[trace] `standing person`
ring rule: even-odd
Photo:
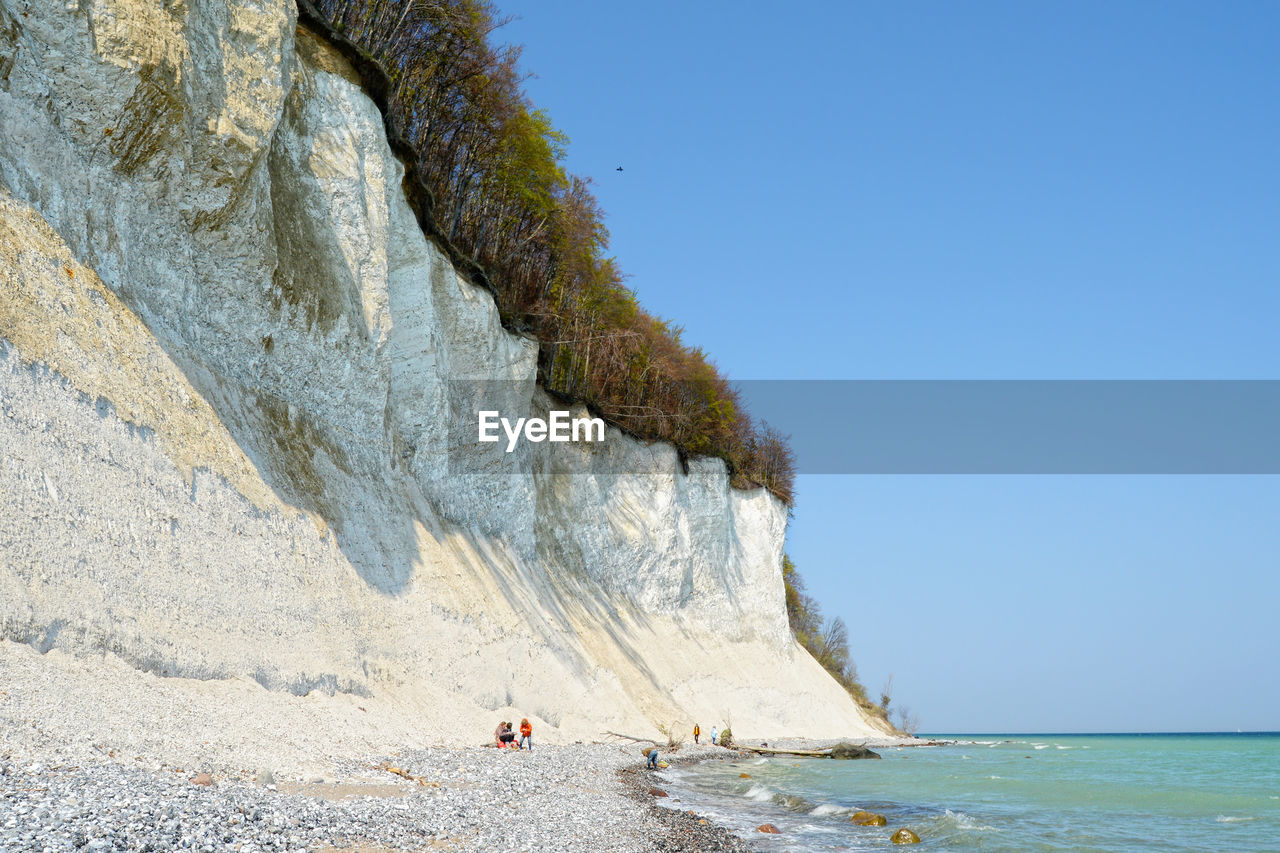
[[[699,742],[699,737],[701,732],[700,727],[696,722],[693,728],[693,735],[695,742],[696,746]]]
[[[532,726],[527,718],[522,718],[519,729],[520,733],[519,748],[523,749],[527,740],[529,750],[532,750]]]
[[[717,744],[718,732],[717,728],[714,725],[711,732],[711,741],[713,745]]]

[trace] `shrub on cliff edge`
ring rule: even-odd
[[[819,602],[805,592],[804,581],[790,557],[784,554],[783,565],[784,595],[790,627],[797,640],[836,680],[865,712],[888,720],[887,704],[882,707],[872,702],[859,679],[856,665],[849,654],[847,626],[839,616],[824,620]]]
[[[587,404],[612,423],[644,438],[671,442],[683,452],[724,458],[736,487],[764,486],[790,506],[793,500],[794,459],[785,437],[749,417],[739,396],[702,350],[683,343],[680,328],[642,310],[614,258],[607,255],[609,235],[589,180],[569,174],[560,166],[568,140],[523,93],[518,47],[493,47],[489,38],[505,21],[488,0],[313,0],[321,23],[349,42],[386,74],[385,110],[389,131],[413,152],[408,167],[430,190],[418,213],[432,223],[434,235],[485,271],[506,325],[533,332],[540,342],[539,379],[546,389]],[[304,13],[313,3],[299,0]]]

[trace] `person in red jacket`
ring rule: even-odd
[[[532,750],[532,726],[527,718],[522,718],[519,729],[520,735],[519,748],[523,749],[527,740],[529,749]]]

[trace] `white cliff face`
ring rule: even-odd
[[[379,115],[339,56],[296,26],[293,5],[279,0],[194,0],[162,6],[134,0],[69,4],[0,0],[0,585],[0,638],[59,654],[110,655],[137,671],[178,679],[253,679],[268,690],[401,698],[399,737],[416,726],[441,741],[483,739],[497,718],[528,716],[564,738],[597,736],[605,727],[649,731],[655,723],[732,720],[743,734],[859,735],[873,731],[836,684],[794,643],[787,628],[780,568],[786,509],[764,491],[734,491],[719,460],[694,460],[685,474],[671,447],[639,443],[611,429],[603,445],[533,444],[508,455],[474,444],[476,388],[513,416],[544,413],[550,403],[535,389],[537,344],[503,330],[489,294],[463,280],[421,232],[401,190],[402,167],[388,149]],[[0,672],[13,647],[0,642]]]

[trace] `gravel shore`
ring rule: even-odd
[[[418,750],[387,758],[341,762],[331,777],[276,779],[264,771],[258,779],[213,776],[210,784],[198,784],[200,768],[136,767],[109,762],[87,765],[18,764],[0,755],[0,851],[149,850],[240,851],[357,851],[367,853],[396,850],[531,851],[745,850],[733,835],[687,812],[655,806],[649,789],[661,781],[643,767],[637,746],[629,745],[540,746],[532,751],[498,750],[484,747]],[[381,765],[395,768],[423,781],[404,778]]]
[[[616,774],[632,800],[642,804],[652,825],[648,837],[654,850],[669,851],[746,851],[750,849],[734,834],[691,811],[676,809],[679,799],[656,798],[653,790],[663,791],[662,775],[649,770],[644,764],[630,763]],[[663,749],[660,759],[674,765],[687,764],[709,760],[731,760],[741,757],[739,753],[706,745],[698,746],[684,746],[674,754]]]
[[[40,656],[28,647],[0,641],[0,852],[103,850],[347,851],[369,853],[397,850],[742,850],[745,843],[727,831],[683,810],[677,795],[658,800],[648,790],[663,787],[662,775],[646,771],[638,743],[539,745],[530,753],[446,742],[424,744],[421,733],[408,732],[377,698],[280,695],[243,680],[199,681],[143,675],[112,659],[84,660],[53,651]],[[703,743],[662,755],[673,763],[736,757],[736,753]],[[211,786],[192,784],[198,773],[211,774]],[[785,745],[813,748],[822,742],[796,740]],[[422,782],[396,775],[382,766],[393,766]]]

